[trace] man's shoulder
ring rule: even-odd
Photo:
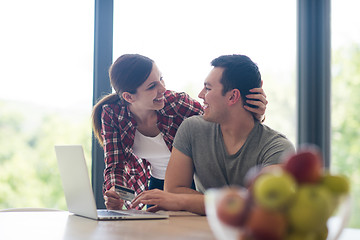
[[[275,130],[266,125],[262,124],[259,124],[259,128],[262,133],[261,136],[261,141],[264,141],[264,144],[267,145],[273,145],[273,144],[277,145],[282,146],[286,149],[291,149],[294,147],[292,142],[286,137],[286,135]]]
[[[199,134],[200,132],[209,131],[209,129],[210,129],[215,126],[215,123],[214,123],[204,120],[202,115],[194,115],[184,120],[180,126],[180,127],[182,130],[180,131],[186,131],[190,133],[195,133]]]
[[[276,137],[282,138],[286,138],[287,137],[283,134],[277,131],[266,125],[259,123],[258,122],[258,127],[259,131],[261,131],[264,135]]]
[[[209,126],[214,124],[214,123],[204,120],[202,115],[195,115],[193,116],[192,116],[184,120],[184,123],[188,124],[192,126]]]

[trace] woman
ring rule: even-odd
[[[157,188],[162,190],[167,165],[176,131],[184,119],[193,115],[198,115],[204,113],[201,104],[184,93],[179,93],[165,89],[164,81],[159,70],[154,61],[147,57],[136,54],[126,54],[119,57],[112,65],[109,71],[110,80],[115,93],[106,96],[97,103],[93,110],[93,130],[100,144],[104,147],[105,159],[104,182],[104,192],[105,204],[108,209],[120,209],[124,204],[115,191],[115,184],[134,189],[137,195],[145,190]],[[261,93],[252,95],[253,99],[261,101],[249,101],[259,106],[256,108],[247,108],[261,118],[264,113],[266,104],[265,95],[261,89],[254,89]],[[125,202],[126,208],[130,204]]]

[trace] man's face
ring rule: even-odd
[[[227,116],[226,111],[227,111],[226,104],[226,94],[224,97],[222,93],[223,86],[220,82],[224,69],[219,67],[214,67],[210,72],[206,79],[205,78],[204,87],[199,94],[198,97],[204,100],[204,116],[203,116],[205,120],[220,123],[223,118]]]

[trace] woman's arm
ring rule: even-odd
[[[266,106],[268,102],[266,99],[266,95],[263,89],[261,88],[255,88],[250,90],[251,94],[246,95],[247,98],[246,103],[244,106],[245,109],[253,113],[256,119],[264,123],[265,117]],[[251,107],[247,105],[248,104],[250,104],[255,106],[257,107]]]
[[[138,195],[140,193],[147,188],[147,182],[148,178],[147,167],[145,160],[139,159],[131,153],[131,145],[133,141],[130,137],[130,127],[125,129],[120,128],[118,120],[119,116],[117,109],[113,109],[109,107],[104,107],[102,115],[102,135],[104,142],[104,159],[105,163],[104,180],[104,195],[105,201],[110,198],[116,202],[120,203],[122,208],[122,201],[117,200],[117,196],[115,191],[113,191],[115,184],[131,188],[135,190]],[[129,202],[125,202],[125,206],[129,208]],[[114,206],[111,207],[115,210]]]

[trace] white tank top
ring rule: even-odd
[[[171,154],[160,132],[156,137],[149,137],[142,134],[136,129],[133,147],[133,151],[136,156],[146,159],[151,165],[150,172],[151,176],[156,177],[154,178],[165,180],[165,175],[166,170],[169,160]]]

